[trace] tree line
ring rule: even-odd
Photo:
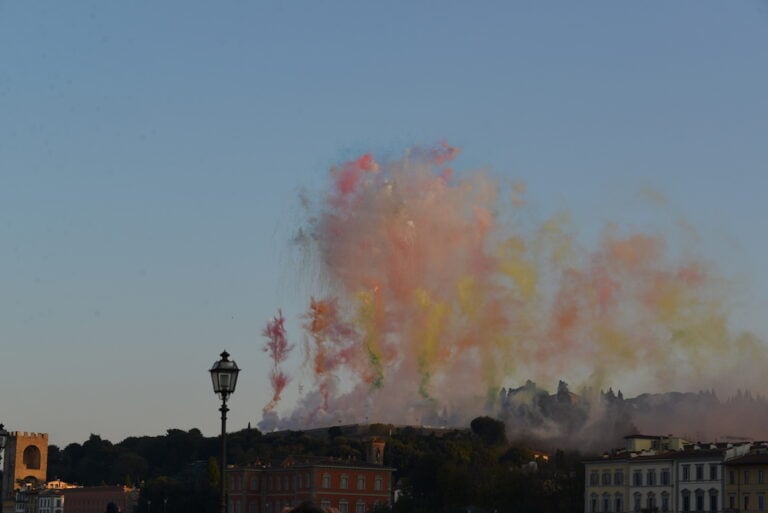
[[[555,450],[545,458],[522,443],[508,444],[504,422],[488,417],[479,417],[473,420],[469,429],[426,430],[416,427],[397,428],[391,425],[371,424],[364,433],[385,439],[384,464],[395,469],[392,482],[400,491],[400,500],[392,506],[395,513],[477,512],[571,513],[583,510],[584,476],[578,453]],[[148,500],[152,502],[154,511],[204,513],[217,511],[219,482],[222,474],[217,462],[220,445],[219,437],[206,437],[197,429],[169,429],[165,435],[130,437],[116,444],[93,434],[82,444],[72,443],[62,449],[51,444],[48,454],[48,477],[86,486],[109,484],[140,487],[139,512],[147,511]],[[250,427],[227,435],[228,463],[238,465],[279,461],[295,455],[364,459],[363,436],[346,434],[336,426],[319,436],[298,431],[263,433]]]

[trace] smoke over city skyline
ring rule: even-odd
[[[498,182],[490,172],[452,169],[451,165],[460,150],[444,143],[429,147],[413,147],[397,158],[379,159],[368,153],[332,168],[329,190],[304,196],[306,219],[295,240],[318,285],[305,313],[297,313],[303,332],[288,334],[292,341],[302,340],[303,372],[310,376],[296,407],[282,418],[269,407],[261,427],[304,427],[364,418],[384,422],[460,423],[491,410],[502,387],[531,380],[552,384],[563,378],[580,388],[632,387],[650,392],[715,388],[726,393],[760,383],[767,352],[761,341],[729,324],[729,286],[691,240],[671,225],[645,232],[608,222],[593,245],[580,240],[567,212],[558,211],[539,219],[529,211],[525,182]]]

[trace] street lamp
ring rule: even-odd
[[[4,428],[4,424],[0,423],[0,453],[2,453],[5,447],[7,438],[9,434]],[[3,477],[0,481],[0,513],[2,513],[4,500],[2,482],[5,478],[5,475],[3,473]],[[2,463],[2,455],[0,455],[0,463]],[[2,466],[0,464],[0,470],[2,470]]]
[[[227,406],[227,401],[230,395],[235,391],[238,375],[240,370],[235,362],[229,359],[229,353],[225,350],[220,354],[221,359],[215,362],[210,370],[214,392],[221,398],[222,404],[219,410],[221,413],[221,467],[220,490],[220,513],[226,513],[227,509],[226,488],[226,414],[229,410]]]

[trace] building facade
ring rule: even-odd
[[[586,478],[585,489],[585,511],[590,513],[597,512],[641,512],[646,511],[669,512],[675,511],[674,453],[685,446],[686,441],[680,438],[642,435],[625,436],[626,448],[595,459],[585,461]]]
[[[391,505],[392,475],[393,469],[375,464],[330,459],[298,460],[291,458],[276,466],[261,465],[227,468],[229,512],[234,513],[280,513],[284,508],[295,506],[304,501],[310,501],[322,507],[336,508],[342,513],[370,513],[378,505]]]
[[[768,486],[765,479],[768,474],[768,447],[755,443],[692,444],[672,437],[653,437],[637,435],[627,438],[627,447],[584,462],[586,474],[585,493],[585,513],[640,513],[653,512],[664,513],[765,511],[768,498]]]
[[[587,482],[587,489],[585,511],[625,511],[625,504],[628,489],[626,484],[628,464],[626,458],[618,457],[592,461],[587,464],[586,478]]]
[[[648,511],[669,512],[675,509],[674,496],[674,487],[673,474],[674,464],[673,453],[666,450],[657,454],[636,455],[633,459],[630,455],[628,472],[630,476],[628,496],[631,502],[627,504],[627,511],[637,512]]]
[[[726,476],[725,465],[732,460],[748,453],[753,445],[748,443],[740,444],[690,444],[675,454],[675,477],[677,485],[677,503],[681,512],[695,512],[706,511],[719,512],[727,509],[727,500],[724,488]]]
[[[16,513],[104,513],[108,503],[113,502],[123,513],[133,513],[138,502],[139,490],[130,487],[114,486],[79,487],[59,482],[52,487],[45,486],[20,488],[16,490],[13,508],[7,510]]]
[[[133,511],[138,502],[139,491],[134,488],[122,486],[97,486],[93,487],[71,488],[61,490],[65,510],[61,513],[103,513],[106,509],[107,504],[111,502],[118,506],[120,511],[128,513]]]
[[[768,475],[768,454],[763,449],[759,449],[761,452],[746,455],[729,460],[725,464],[725,501],[724,510],[728,512],[753,512],[766,511],[766,501],[768,497],[768,484],[766,480]]]
[[[37,502],[38,500],[37,513],[64,513],[64,502],[63,491],[60,489],[47,489],[38,493]]]

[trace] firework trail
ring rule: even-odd
[[[357,335],[352,326],[342,321],[339,317],[336,300],[332,299],[318,300],[312,298],[308,312],[303,316],[306,321],[303,327],[309,334],[315,346],[309,350],[312,356],[313,368],[316,383],[323,398],[323,408],[327,409],[330,395],[333,391],[336,377],[335,373],[342,365],[353,362],[359,356],[359,349],[357,343]]]
[[[282,370],[281,365],[287,358],[293,347],[288,344],[282,311],[279,310],[277,315],[272,320],[268,322],[261,334],[268,340],[263,347],[264,351],[268,353],[272,363],[272,368],[269,375],[273,393],[272,400],[262,409],[265,414],[272,411],[280,400],[282,392],[290,380],[287,374]]]

